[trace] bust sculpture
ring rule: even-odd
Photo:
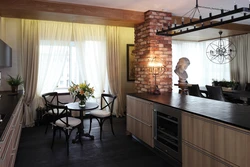
[[[190,64],[190,62],[188,58],[184,57],[183,57],[181,58],[180,58],[178,62],[174,71],[177,74],[179,78],[179,84],[186,83],[187,83],[187,80],[186,80],[188,77],[188,75],[186,71],[187,68]]]

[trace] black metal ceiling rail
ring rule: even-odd
[[[200,27],[196,27],[192,29],[188,29],[183,31],[184,30],[180,30],[179,32],[172,33],[170,34],[167,32],[173,31],[171,30],[158,31],[157,30],[156,35],[171,36],[179,35],[187,33],[196,31],[204,29],[213,27],[225,24],[228,24],[234,22],[243,20],[248,19],[250,18],[250,15],[246,15],[241,17],[235,18],[221,22],[219,21],[215,23],[213,23],[211,22],[210,24],[201,26]]]
[[[192,19],[190,19],[190,22],[185,24],[182,21],[182,24],[178,26],[174,25],[174,27],[172,27],[168,26],[167,29],[157,30],[156,35],[171,36],[173,36],[191,32],[200,30],[217,26],[234,22],[243,20],[248,19],[250,18],[250,15],[247,15],[246,12],[250,12],[250,8],[243,7],[238,9],[236,4],[234,7],[234,10],[229,11],[224,13],[224,11],[225,10],[221,9],[221,14],[215,15],[213,17],[211,13],[209,13],[209,17],[202,19],[200,15],[200,18],[196,21],[192,21]],[[241,13],[241,12],[245,12],[244,15],[236,18],[233,16],[231,16],[231,19],[223,21],[223,18],[231,15]],[[186,30],[182,30],[186,27],[190,27],[188,26],[193,26],[193,28],[192,29],[186,28]],[[220,22],[213,19],[217,19],[220,18],[221,18]],[[207,22],[210,21],[210,23],[206,25],[205,26],[205,22]],[[199,27],[195,25],[197,24],[201,24],[201,26]],[[211,22],[213,21],[217,23],[215,23]],[[178,31],[174,31],[175,30],[180,30]]]

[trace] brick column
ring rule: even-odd
[[[154,57],[161,59],[166,68],[165,72],[161,75],[156,77],[156,81],[161,93],[166,92],[172,92],[172,37],[158,36],[155,33],[156,30],[162,28],[163,23],[165,28],[169,24],[167,23],[172,21],[172,17],[171,13],[162,12],[156,11],[146,11],[145,14],[145,22],[140,24],[135,27],[135,49],[133,53],[135,54],[135,84],[136,92],[140,93],[145,92],[151,92],[154,88],[155,83],[153,75],[146,68],[150,59]]]

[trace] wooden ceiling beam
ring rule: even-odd
[[[90,24],[109,25],[113,26],[134,27],[134,25],[144,22],[144,12],[141,12],[125,10],[109,8],[83,5],[55,2],[43,0],[10,0],[2,1],[0,3],[0,16],[6,17],[17,18],[35,19],[42,20],[60,21],[81,23]],[[184,35],[174,37],[173,39],[180,40],[189,40],[198,41],[210,39],[218,37],[218,29],[223,29],[223,36],[229,36],[242,34],[250,32],[250,25],[247,25],[232,23],[212,28],[206,29],[206,32],[202,31],[198,31],[194,33],[191,33]],[[177,20],[177,24],[181,23],[181,17],[173,16],[172,21]],[[188,22],[188,17],[184,20]]]
[[[96,24],[103,24],[121,26],[125,26],[132,27],[136,24],[142,23],[144,20],[144,13],[142,12],[133,11],[116,9],[100,7],[83,5],[71,4],[52,2],[46,2],[30,0],[13,0],[6,2],[0,2],[0,16],[7,17],[16,17],[21,18],[49,20],[61,21],[80,22]]]

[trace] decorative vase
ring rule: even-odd
[[[79,100],[79,107],[85,107],[86,103],[86,100]]]

